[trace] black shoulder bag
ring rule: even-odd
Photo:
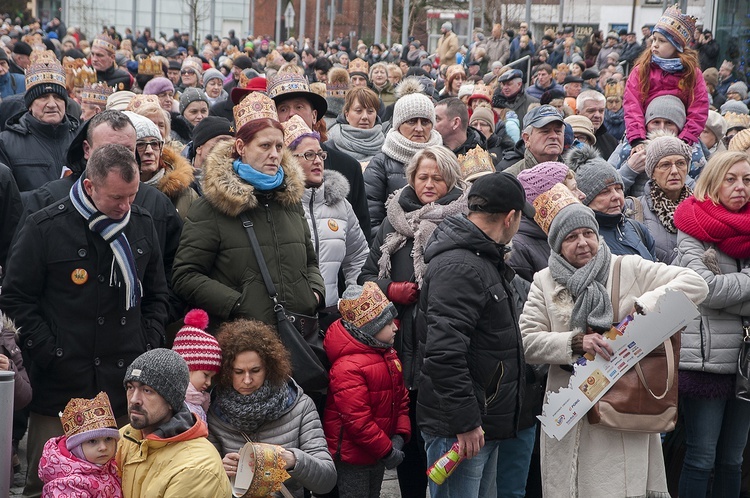
[[[292,321],[298,321],[294,315],[288,312],[278,300],[278,295],[264,259],[253,225],[254,224],[244,212],[240,217],[245,228],[253,250],[269,296],[273,302],[273,307],[278,323],[277,328],[280,339],[290,353],[294,379],[308,394],[315,393],[325,393],[328,385],[328,374],[322,359],[326,357],[317,331],[308,340],[295,326]]]

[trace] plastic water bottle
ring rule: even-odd
[[[459,453],[459,444],[457,440],[451,447],[450,450],[440,457],[427,471],[428,477],[434,482],[439,485],[443,484],[448,477],[453,473],[463,459]]]

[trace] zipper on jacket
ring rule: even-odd
[[[486,388],[485,393],[484,414],[486,415],[488,411],[488,406],[497,398],[504,375],[504,365],[501,360],[499,366],[495,370],[491,378],[489,383],[489,387],[492,387],[494,383],[495,391],[490,397],[486,397]],[[498,371],[500,375],[498,377]],[[495,382],[495,377],[497,379]]]
[[[704,333],[703,320],[700,316],[699,327],[700,332],[701,352],[701,369],[705,371],[705,360],[706,362],[705,353],[706,353],[705,348],[705,342]]]
[[[311,224],[313,231],[313,235],[315,243],[315,250],[317,256],[318,254],[318,259],[320,259],[319,238],[316,219],[314,213],[314,204],[316,189],[311,189],[311,194],[309,206],[309,211],[311,220]]]
[[[336,452],[334,456],[334,461],[340,461],[341,459],[341,450],[343,442],[344,429],[344,425],[343,419],[342,421],[340,416],[340,421],[341,425],[339,433],[339,435],[337,443],[337,448]]]

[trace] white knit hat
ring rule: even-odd
[[[426,96],[422,94],[409,94],[398,99],[394,107],[393,118],[393,129],[397,130],[404,122],[414,118],[424,118],[429,119],[435,126],[435,108],[433,102]]]
[[[148,137],[155,137],[160,140],[164,140],[159,129],[154,122],[147,118],[131,111],[124,111],[122,112],[128,116],[136,131],[136,140]]]

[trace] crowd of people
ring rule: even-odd
[[[378,497],[385,469],[395,469],[403,498],[541,496],[737,497],[750,488],[742,469],[750,425],[750,403],[735,396],[738,357],[750,320],[750,123],[747,84],[711,36],[675,5],[638,35],[626,30],[577,39],[572,27],[535,34],[522,22],[517,31],[495,24],[487,35],[477,28],[464,46],[446,21],[433,54],[418,39],[388,47],[340,37],[315,48],[307,38],[277,44],[265,37],[207,36],[201,43],[176,29],[171,38],[107,27],[90,39],[56,19],[46,24],[0,17],[0,369],[16,371],[12,467],[20,470],[19,443],[26,436],[25,497],[269,496]],[[545,393],[566,387],[581,356],[614,354],[605,333],[631,313],[650,314],[667,291],[682,291],[701,314],[680,334],[677,431],[607,427],[584,417],[559,441],[539,431]],[[453,448],[462,460],[442,485],[428,478],[428,468]],[[299,350],[307,351],[326,372],[324,389],[303,375]],[[256,477],[242,488],[249,450]],[[286,324],[304,339],[289,342]]]

